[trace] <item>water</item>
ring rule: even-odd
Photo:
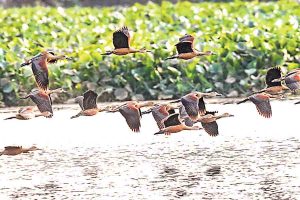
[[[235,114],[235,118],[223,119],[219,121],[220,136],[212,138],[202,131],[194,131],[178,133],[171,136],[152,136],[156,129],[154,122],[150,115],[143,117],[142,126],[142,132],[137,134],[130,132],[120,114],[100,114],[92,118],[87,117],[75,120],[64,120],[78,111],[71,110],[61,110],[56,112],[55,118],[51,119],[38,118],[30,121],[14,121],[0,122],[2,135],[0,146],[15,144],[27,146],[34,143],[43,150],[16,156],[0,156],[0,199],[130,199],[277,199],[300,199],[300,137],[296,126],[297,120],[290,111],[300,109],[289,102],[273,102],[273,118],[269,120],[259,117],[256,113],[255,107],[249,104],[239,105],[207,105],[212,109]],[[0,117],[6,117],[10,113],[3,113]],[[291,118],[282,120],[284,115]],[[5,133],[10,130],[9,134]]]

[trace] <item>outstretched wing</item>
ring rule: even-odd
[[[165,127],[176,126],[176,125],[180,125],[181,123],[179,119],[179,114],[177,113],[175,114],[169,115],[163,122]]]
[[[130,36],[128,28],[125,26],[123,27],[122,28],[118,30],[113,33],[113,44],[115,48],[116,49],[125,48],[129,48]]]
[[[199,99],[198,106],[199,112],[200,114],[204,114],[206,112],[206,108],[204,100],[204,98],[203,97]]]
[[[175,45],[177,50],[178,54],[187,53],[193,52],[192,43],[187,41],[188,42],[183,41],[185,42],[180,42]]]
[[[91,90],[88,90],[88,91],[84,93],[83,98],[84,96],[83,101],[83,106],[84,110],[92,109],[97,108],[97,98],[98,94]]]
[[[269,97],[263,94],[256,94],[258,95],[253,95],[249,97],[249,100],[254,103],[257,109],[258,113],[262,116],[266,118],[270,118],[272,115],[272,110],[270,102]]]
[[[198,103],[200,102],[197,100],[195,101],[190,99],[186,96],[185,96],[181,98],[181,102],[185,109],[185,110],[189,117],[193,118],[192,119],[197,117],[199,112]]]
[[[273,68],[272,68],[267,71],[266,78],[266,83],[267,87],[281,86],[281,82],[272,82],[273,80],[281,78],[281,69],[279,67],[275,67]]]
[[[126,105],[119,109],[119,111],[125,119],[130,129],[134,132],[139,132],[140,130],[141,125],[140,122],[140,111],[137,109],[130,108]]]
[[[211,136],[215,137],[215,136],[219,135],[218,129],[218,125],[216,121],[212,121],[214,122],[206,123],[201,123],[204,130]]]
[[[40,62],[40,60],[38,59],[33,61],[32,62],[32,69],[36,82],[37,86],[43,90],[47,91],[49,83],[48,72],[47,63],[45,62]]]
[[[29,95],[29,96],[32,100],[37,106],[40,112],[42,113],[47,112],[51,112],[49,113],[53,114],[53,112],[49,95],[45,93],[46,92],[40,90],[35,93]],[[51,116],[48,117],[52,117],[52,114]]]

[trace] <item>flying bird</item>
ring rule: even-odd
[[[141,53],[152,52],[144,48],[140,49],[134,49],[130,47],[130,37],[131,39],[130,33],[128,29],[129,28],[125,26],[118,30],[113,33],[113,40],[114,50],[108,51],[105,53],[100,55],[108,55],[112,54],[119,55],[126,55],[132,53]]]
[[[198,56],[212,55],[215,54],[211,51],[202,52],[198,51],[194,48],[194,38],[193,36],[189,34],[185,34],[183,37],[179,38],[179,42],[175,45],[178,53],[179,54],[166,58],[166,60],[171,59],[181,59],[188,60]]]

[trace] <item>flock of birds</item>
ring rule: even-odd
[[[91,90],[87,90],[83,95],[75,98],[75,102],[79,104],[81,111],[70,118],[73,119],[82,116],[93,116],[100,112],[120,112],[125,119],[130,129],[134,132],[140,132],[142,114],[152,113],[153,117],[157,124],[159,131],[154,135],[163,134],[170,135],[185,130],[198,130],[203,129],[211,136],[217,136],[219,133],[217,119],[234,116],[228,113],[224,113],[219,115],[217,111],[207,111],[204,99],[210,97],[223,96],[215,92],[204,93],[200,92],[192,92],[176,100],[160,104],[156,104],[152,101],[144,102],[131,101],[117,105],[110,105],[99,108],[97,105],[97,100],[98,94]],[[26,120],[41,116],[51,118],[53,114],[51,94],[65,92],[60,88],[53,90],[49,90],[48,64],[54,63],[63,59],[71,59],[64,55],[57,55],[52,51],[44,51],[21,64],[21,67],[26,66],[31,64],[32,71],[34,75],[37,87],[22,99],[30,98],[37,106],[39,113],[36,113],[34,107],[24,107],[20,109],[16,115],[5,119],[5,120],[12,119]],[[281,99],[287,89],[293,93],[300,88],[300,69],[294,70],[283,76],[280,67],[269,68],[266,75],[266,88],[254,93],[242,101],[237,102],[238,104],[250,101],[255,105],[258,112],[262,117],[269,118],[272,116],[272,110],[270,102],[271,98]],[[144,48],[137,50],[130,47],[130,34],[127,27],[123,27],[113,33],[113,40],[114,50],[108,51],[101,55],[108,55],[112,54],[119,55],[126,55],[132,53],[142,53],[151,52]],[[178,54],[165,59],[181,59],[188,60],[198,56],[213,55],[212,51],[200,52],[194,48],[194,36],[187,34],[180,38],[176,46]],[[14,155],[39,149],[34,146],[30,148],[24,148],[20,146],[6,146],[0,155]],[[140,110],[145,107],[151,107],[147,110],[143,111]],[[199,122],[201,123],[202,127],[193,125]]]

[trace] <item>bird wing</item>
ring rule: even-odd
[[[140,130],[141,125],[140,122],[140,111],[137,109],[129,108],[127,105],[120,108],[119,111],[125,119],[130,129],[135,132],[139,132]]]
[[[85,92],[83,96],[84,97],[83,100],[83,109],[85,110],[97,108],[97,100],[98,94],[91,90],[89,90]]]
[[[190,118],[186,112],[184,106],[180,106],[179,109],[180,118],[184,119],[184,122],[186,126],[192,127],[194,124],[194,123]]]
[[[177,50],[178,54],[187,53],[193,52],[192,43],[187,41],[182,41],[184,42],[180,42],[175,45]]]
[[[254,103],[260,115],[266,118],[270,118],[272,115],[272,110],[269,98],[268,96],[262,94],[258,94],[249,97],[249,100]]]
[[[125,48],[129,48],[130,36],[128,28],[125,26],[123,27],[122,28],[118,30],[113,33],[113,44],[115,48],[116,49]]]
[[[49,113],[53,114],[53,112],[51,104],[49,95],[47,94],[43,91],[38,91],[37,93],[29,95],[29,96],[32,100],[37,106],[39,110],[41,113],[46,112],[51,112]]]
[[[300,89],[300,74],[298,73],[291,73],[291,75],[285,77],[285,83],[288,88],[292,91],[294,91]]]
[[[163,119],[164,126],[167,127],[174,126],[182,124],[181,123],[179,119],[179,114],[177,113],[175,114],[169,115],[164,121]]]
[[[185,96],[181,98],[181,102],[185,109],[185,110],[189,117],[194,118],[196,118],[198,115],[199,110],[198,105],[198,100],[196,101],[194,101]]]
[[[201,124],[203,128],[209,135],[214,137],[218,135],[219,135],[218,129],[218,125],[216,121],[212,121],[214,122],[205,123],[201,122]]]
[[[75,98],[75,103],[78,103],[81,109],[84,110],[83,103],[84,96],[83,98],[83,96],[79,96]]]
[[[169,116],[169,113],[168,112],[164,113],[166,112],[162,112],[162,109],[161,111],[160,106],[153,108],[152,111],[152,115],[157,124],[157,125],[159,128],[160,129],[164,128],[164,125],[162,121],[164,119],[168,116]]]
[[[194,37],[193,36],[189,34],[185,34],[185,35],[179,38],[179,42],[189,42],[193,43],[194,39]]]
[[[22,146],[7,146],[3,148],[6,150],[17,150],[22,149]]]
[[[48,69],[46,65],[46,62],[37,62],[40,60],[36,60],[32,62],[32,70],[38,87],[46,91],[48,88],[49,82],[48,73]]]
[[[272,68],[267,71],[266,78],[266,83],[267,87],[281,86],[281,82],[272,82],[273,80],[281,78],[282,74],[281,69],[279,67],[276,67]]]
[[[206,108],[203,96],[202,98],[200,98],[198,103],[198,107],[200,114],[204,114],[206,112]]]

